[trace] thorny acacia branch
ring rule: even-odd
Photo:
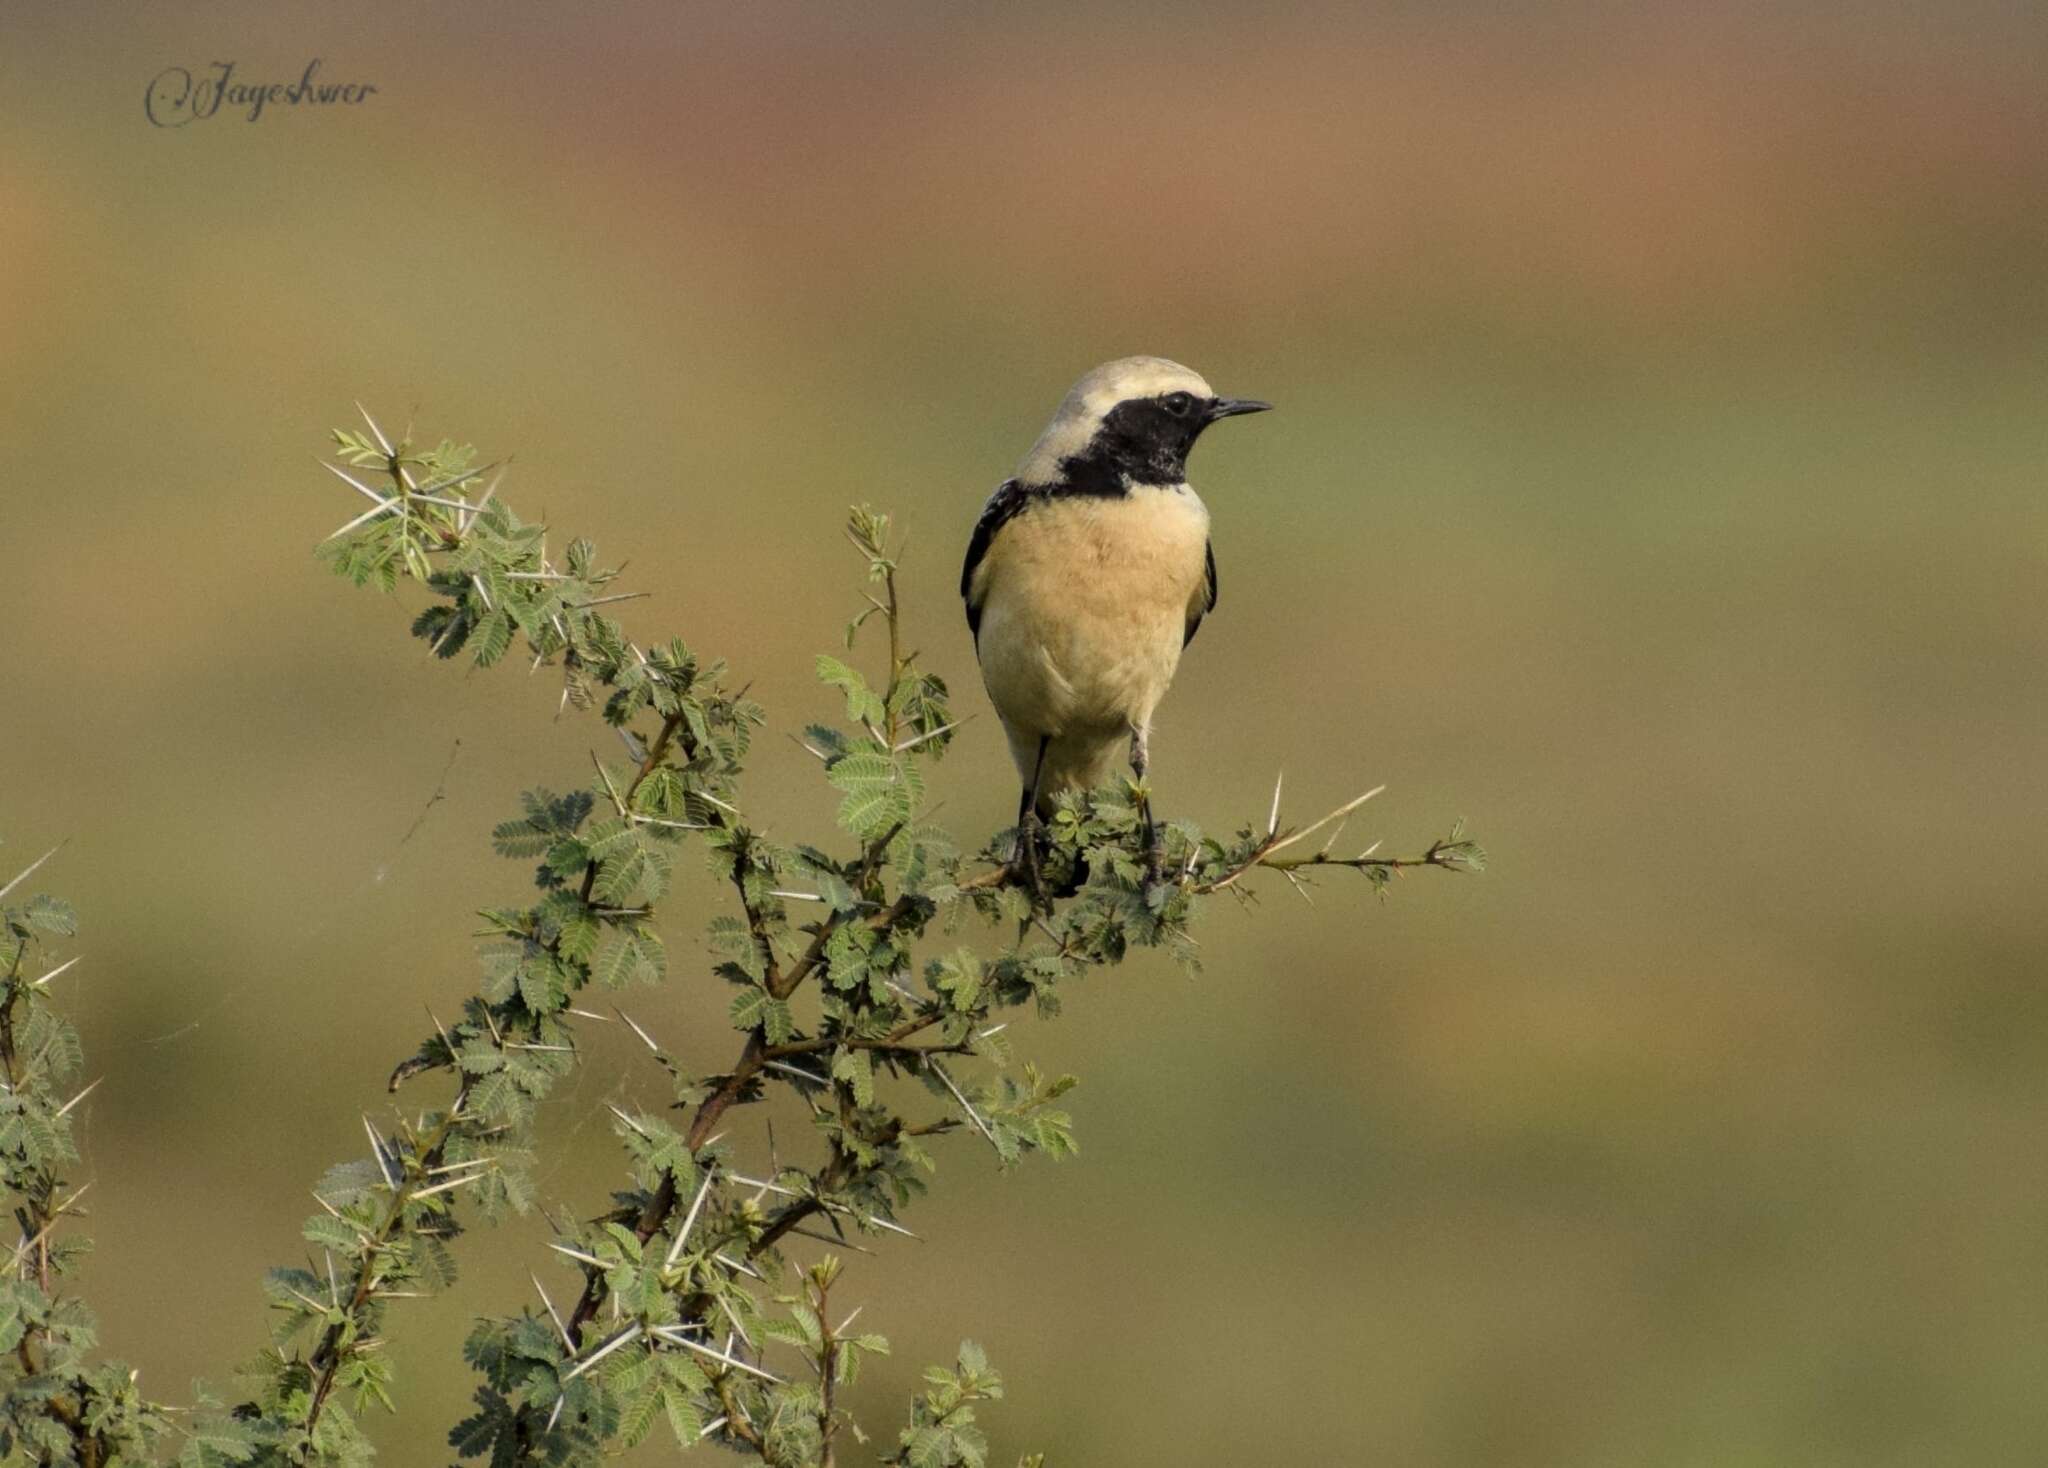
[[[393,1088],[431,1068],[458,1072],[452,1107],[373,1141],[374,1170],[322,1189],[335,1228],[308,1229],[331,1253],[347,1238],[353,1287],[320,1292],[314,1275],[284,1280],[288,1324],[321,1323],[311,1355],[284,1363],[258,1409],[294,1462],[352,1462],[354,1428],[329,1429],[329,1400],[345,1379],[366,1399],[388,1400],[375,1326],[381,1301],[430,1283],[461,1192],[484,1213],[525,1203],[522,1156],[534,1104],[574,1060],[576,997],[587,984],[659,977],[666,963],[652,922],[678,842],[701,839],[738,909],[711,927],[741,1044],[727,1071],[695,1077],[629,1019],[670,1076],[689,1123],[676,1131],[656,1113],[616,1113],[637,1187],[554,1246],[583,1272],[575,1305],[482,1324],[470,1347],[484,1377],[477,1414],[454,1431],[456,1448],[501,1462],[591,1462],[665,1413],[681,1444],[712,1436],[772,1464],[832,1464],[844,1419],[837,1388],[880,1337],[847,1338],[822,1318],[838,1259],[827,1254],[796,1293],[767,1298],[794,1239],[852,1250],[848,1231],[909,1233],[895,1218],[932,1165],[920,1139],[970,1126],[1008,1165],[1027,1151],[1070,1152],[1069,1121],[1054,1105],[1073,1079],[1008,1074],[1008,1041],[994,1011],[1026,1003],[1055,1014],[1061,982],[1151,945],[1194,963],[1190,925],[1202,900],[1270,869],[1298,887],[1315,867],[1356,869],[1377,888],[1408,866],[1472,869],[1481,857],[1457,832],[1412,858],[1295,853],[1307,836],[1346,817],[1377,790],[1296,832],[1280,829],[1278,793],[1264,830],[1221,841],[1180,822],[1166,830],[1166,880],[1147,880],[1131,785],[1067,798],[1051,827],[1047,875],[1072,895],[1040,908],[1012,881],[1006,832],[967,861],[925,816],[924,775],[956,730],[943,683],[903,650],[897,568],[884,517],[856,510],[847,529],[877,590],[847,633],[880,616],[887,633],[886,675],[877,688],[839,658],[820,657],[819,677],[846,700],[844,724],[811,726],[800,741],[824,766],[853,855],[773,843],[744,820],[737,781],[758,711],[677,640],[645,651],[598,609],[623,600],[586,541],[550,558],[543,527],[521,524],[460,449],[395,444],[365,415],[371,435],[337,433],[346,467],[328,466],[373,504],[329,539],[335,568],[360,583],[417,580],[437,599],[413,624],[435,654],[493,664],[523,635],[534,666],[560,665],[563,705],[601,709],[631,756],[617,776],[601,759],[587,794],[529,794],[524,819],[499,826],[500,850],[541,859],[533,907],[488,912],[485,986],[393,1074]],[[976,1349],[915,1406],[893,1461],[980,1463],[972,1404],[1001,1390]],[[771,1156],[761,1177],[737,1171],[728,1118],[779,1080],[804,1102],[824,1157],[808,1166]],[[912,956],[934,922],[976,915],[1016,931],[997,955]],[[918,1081],[945,1111],[911,1116],[881,1090],[891,1080]],[[808,1362],[814,1385],[760,1364],[774,1342]],[[368,465],[390,480],[380,493],[347,471]],[[964,1080],[943,1062],[989,1068]],[[791,902],[822,909],[800,921]]]

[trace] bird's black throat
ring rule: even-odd
[[[1131,485],[1172,486],[1185,483],[1187,456],[1209,419],[1198,412],[1174,412],[1163,398],[1134,398],[1118,403],[1105,416],[1083,451],[1060,460],[1062,482],[1055,490],[1074,494],[1122,496]]]

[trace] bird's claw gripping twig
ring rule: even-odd
[[[1149,794],[1141,797],[1139,808],[1143,824],[1142,836],[1144,869],[1144,887],[1147,892],[1161,884],[1163,876],[1164,854],[1161,830],[1153,814]]]
[[[1034,910],[1050,910],[1051,903],[1044,881],[1040,848],[1041,825],[1035,812],[1027,808],[1017,827],[1017,845],[1010,864],[1013,877],[1030,895]]]

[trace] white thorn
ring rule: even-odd
[[[30,981],[30,987],[41,988],[65,972],[79,961],[82,955],[75,955],[63,963],[45,973],[35,980]]]
[[[394,451],[384,433],[360,402],[356,400],[355,405],[374,436],[388,458]]]
[[[563,1375],[565,1381],[575,1378],[610,1355],[638,1338],[642,1332],[642,1327],[636,1323],[629,1326],[598,1347]]]
[[[768,1061],[763,1063],[765,1068],[772,1069],[813,1085],[827,1085],[827,1078],[780,1061]]]
[[[903,753],[919,744],[938,737],[956,728],[966,720],[962,719],[950,722],[938,728],[911,738],[892,747],[892,753]]]
[[[422,1199],[472,1183],[479,1181],[488,1173],[474,1173],[452,1179],[418,1191],[411,1195],[414,1200]]]
[[[826,1203],[822,1200],[816,1200],[819,1207],[832,1211],[851,1213],[875,1227],[899,1233],[912,1238],[918,1238],[912,1231],[901,1225],[873,1214],[858,1213],[844,1205]],[[769,1181],[751,1178],[734,1173],[728,1173],[730,1180],[741,1185],[794,1198],[805,1196],[792,1189]]]
[[[321,1303],[314,1298],[289,1285],[284,1285],[285,1290],[307,1307],[310,1312],[317,1316],[326,1314],[330,1307]]]
[[[717,1300],[737,1334],[750,1347],[754,1346],[754,1342],[730,1304],[723,1295],[718,1295]]]
[[[325,539],[330,540],[338,538],[374,518],[385,511],[393,508],[397,502],[391,499],[376,506],[329,534]]]
[[[68,1102],[58,1109],[55,1115],[60,1118],[68,1113],[96,1089],[105,1077],[101,1077],[90,1083]]]
[[[428,1174],[438,1176],[475,1169],[487,1169],[495,1165],[498,1160],[494,1157],[480,1157],[452,1163],[440,1164],[426,1169]]]
[[[1302,830],[1273,844],[1268,850],[1268,855],[1305,838],[1332,821],[1347,818],[1355,810],[1388,788],[1383,784],[1370,790],[1332,811]]]
[[[622,817],[629,815],[626,804],[618,792],[606,768],[593,750],[591,756],[594,765],[616,810]]]
[[[472,507],[462,523],[460,533],[466,533],[473,525],[481,511],[491,500],[502,477],[502,470],[492,481]]]
[[[377,1163],[380,1174],[388,1187],[396,1188],[399,1180],[392,1175],[385,1153],[385,1143],[366,1114],[362,1118],[363,1124],[373,1147],[373,1156]]]
[[[992,1145],[996,1145],[996,1139],[991,1129],[972,1105],[941,1064],[935,1059],[930,1061],[931,1067],[948,1090],[964,1109],[969,1119]]]
[[[576,1345],[547,1292],[536,1275],[530,1271],[529,1276],[549,1315],[561,1336],[566,1347],[573,1357],[576,1350]]]
[[[422,501],[436,505],[465,512],[470,507],[467,501],[436,496],[413,489],[407,496],[410,500]]]
[[[618,1015],[650,1050],[657,1055],[661,1054],[660,1047],[648,1031],[622,1010],[614,1009]]]
[[[423,489],[408,489],[412,498],[429,498],[432,492],[462,484],[500,466],[494,462],[435,481]],[[467,511],[477,508],[466,501],[434,501],[438,503],[447,503],[452,507]]]
[[[673,1269],[698,1216],[715,1176],[714,1170],[707,1168],[704,1178],[668,1252],[664,1268]]]
[[[60,850],[61,842],[31,864],[0,889],[0,898],[3,898],[24,880],[38,869]]]
[[[397,502],[395,497],[388,497],[370,488],[337,466],[324,460],[315,460],[323,467],[361,494],[375,502],[379,509],[388,508]]]
[[[673,1327],[655,1327],[652,1333],[664,1340],[759,1377],[778,1385],[786,1384],[782,1379],[737,1357],[692,1340]]]

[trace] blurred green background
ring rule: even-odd
[[[1107,356],[1161,352],[1282,411],[1214,435],[1195,465],[1215,517],[1223,594],[1164,709],[1154,752],[1165,807],[1220,826],[1263,811],[1280,767],[1297,817],[1388,781],[1350,834],[1407,849],[1465,815],[1494,856],[1487,876],[1404,881],[1378,906],[1353,883],[1210,915],[1200,981],[1151,956],[1089,981],[1025,1052],[1077,1072],[1082,1158],[1003,1177],[970,1141],[952,1141],[918,1244],[859,1261],[843,1288],[898,1347],[861,1402],[886,1427],[923,1362],[979,1337],[1013,1386],[990,1419],[1002,1463],[1035,1446],[1059,1464],[2036,1464],[2048,1457],[2048,1015],[2036,830],[2048,762],[2043,477],[2048,468],[2048,18],[2025,5],[799,6],[266,4],[76,8],[17,0],[0,13],[1,856],[12,867],[68,836],[47,883],[84,909],[86,959],[67,983],[103,1085],[84,1129],[99,1251],[86,1278],[114,1348],[171,1398],[263,1340],[257,1271],[293,1259],[311,1180],[360,1146],[386,1070],[472,982],[465,911],[523,890],[482,839],[527,783],[579,784],[602,731],[554,711],[552,684],[428,663],[394,607],[326,576],[308,551],[357,507],[311,460],[352,402],[518,458],[502,494],[633,562],[630,626],[728,655],[786,731],[831,709],[807,671],[857,603],[838,516],[862,497],[901,515],[914,643],[983,708],[952,585],[970,521],[1075,375]],[[436,1463],[472,1384],[455,1351],[472,1312],[517,1308],[544,1229],[532,1220],[471,1241],[455,1298],[398,1310],[404,1416],[371,1422],[391,1464]],[[310,60],[381,90],[363,106],[151,127],[143,91],[169,65],[290,81]],[[612,1035],[547,1115],[547,1194],[590,1212],[616,1173],[602,1099],[655,1093],[655,1075]],[[717,894],[699,885],[672,909],[677,980],[636,1002],[641,1019],[705,1068],[731,1050],[696,938]],[[949,820],[982,833],[1010,814],[1010,766],[985,715],[939,773]],[[833,803],[805,755],[771,736],[756,766],[753,813],[782,837],[819,830]]]

